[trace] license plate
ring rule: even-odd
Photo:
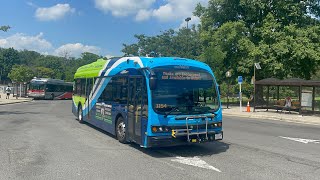
[[[222,140],[223,136],[222,137],[222,133],[218,133],[220,134],[215,134],[215,140]]]

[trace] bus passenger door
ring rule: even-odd
[[[141,137],[141,126],[142,106],[142,102],[143,94],[142,90],[143,90],[145,83],[143,83],[143,79],[144,80],[142,76],[136,76],[134,77],[129,77],[128,86],[129,91],[128,98],[128,134],[129,140],[133,141],[139,144],[141,144],[142,140]]]

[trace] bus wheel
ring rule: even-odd
[[[122,117],[120,117],[117,119],[116,130],[116,136],[119,141],[119,142],[124,143],[126,142],[126,125]]]
[[[79,105],[78,112],[78,119],[79,123],[84,123],[83,118],[83,113],[81,105]]]

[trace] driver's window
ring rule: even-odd
[[[213,87],[204,92],[204,97],[205,95],[206,102],[211,108],[216,109],[219,107],[219,103],[218,96],[216,89],[216,88],[214,85]]]

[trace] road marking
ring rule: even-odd
[[[314,143],[319,144],[320,142],[320,140],[316,140],[308,139],[296,138],[288,137],[278,136],[282,138],[291,140],[307,144],[310,143]]]
[[[213,170],[218,172],[222,172],[220,170],[210,165],[204,161],[202,160],[198,157],[183,157],[180,156],[176,157],[176,159],[171,159],[171,161],[176,162],[177,162],[188,165],[193,166],[194,166],[206,169]]]

